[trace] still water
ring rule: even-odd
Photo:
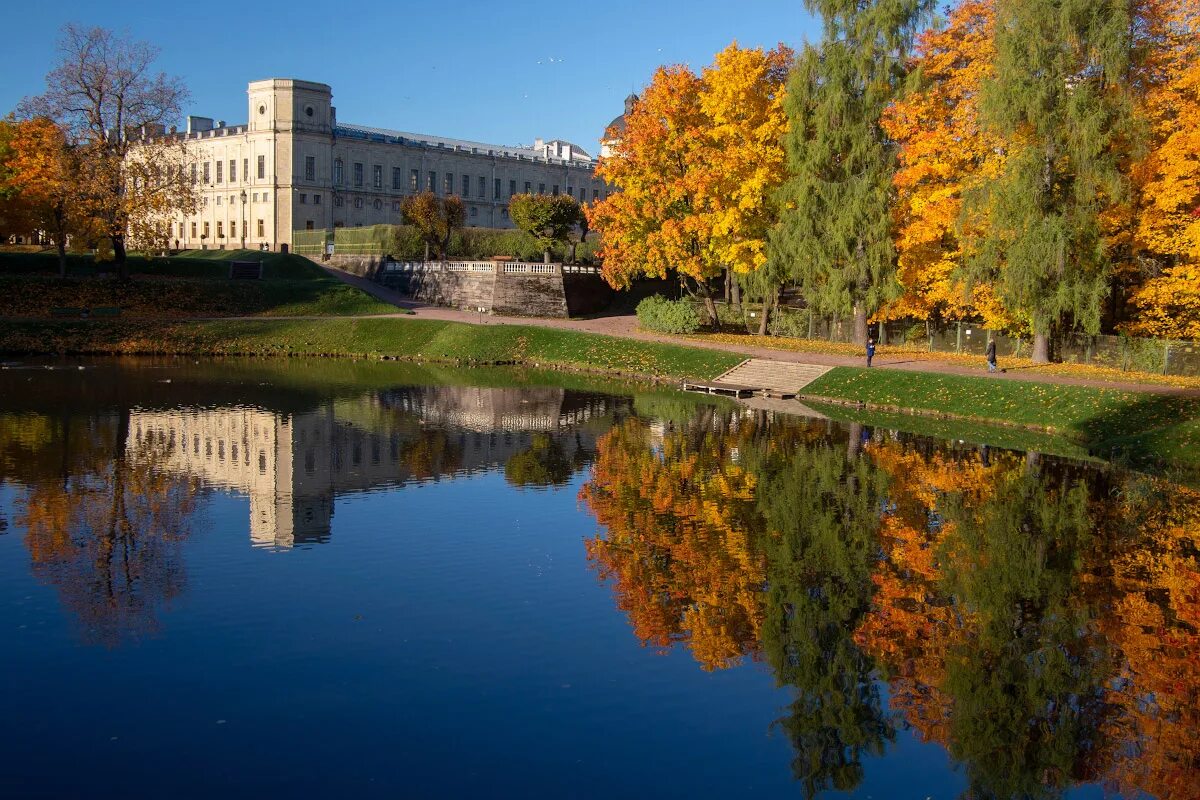
[[[1200,788],[1200,494],[1161,477],[1124,473],[1106,466],[707,401],[639,386],[556,375],[322,362],[159,361],[7,366],[0,384],[0,797],[525,797],[1198,798]]]

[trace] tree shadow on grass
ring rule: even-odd
[[[1200,399],[1178,396],[1145,394],[1135,402],[1105,411],[1074,426],[1074,431],[1092,455],[1153,473],[1165,473],[1192,485],[1200,485]]]

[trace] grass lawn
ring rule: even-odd
[[[657,377],[713,377],[741,362],[742,355],[660,343],[625,340],[572,331],[527,326],[477,325],[426,319],[367,318],[359,320],[223,320],[170,322],[0,320],[0,352],[31,354],[83,353],[98,354],[281,355],[332,355],[474,364],[518,364],[568,367]]]
[[[1071,439],[1096,456],[1123,458],[1138,466],[1161,465],[1200,471],[1200,399],[1195,398],[979,377],[839,367],[823,375],[804,390],[806,396],[862,402],[887,408],[881,410],[907,409],[950,414],[975,420],[1036,427]]]
[[[175,257],[129,257],[131,280],[117,281],[96,273],[106,265],[96,265],[90,256],[69,256],[68,278],[57,277],[57,257],[52,253],[0,252],[0,317],[50,317],[54,308],[120,307],[122,316],[150,319],[172,319],[201,316],[324,316],[396,313],[396,308],[329,276],[311,262],[297,255],[254,251],[188,251]],[[229,262],[234,259],[263,262],[263,281],[228,281]]]

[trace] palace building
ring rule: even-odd
[[[607,196],[608,188],[594,173],[598,161],[578,146],[562,140],[536,140],[533,146],[504,146],[338,123],[329,85],[293,79],[268,79],[248,84],[248,123],[235,125],[191,115],[181,136],[186,148],[189,174],[200,195],[196,213],[173,223],[171,242],[176,249],[260,248],[275,250],[292,243],[293,230],[351,227],[400,222],[400,198],[423,191],[463,198],[468,226],[513,227],[508,215],[508,199],[518,193],[569,194],[586,203]]]

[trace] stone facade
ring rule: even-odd
[[[553,264],[533,264],[502,262],[388,262],[377,274],[378,281],[424,302],[466,310],[510,316],[528,316],[562,318],[599,311],[612,300],[612,291],[594,267]]]
[[[248,84],[248,123],[230,126],[202,117],[189,117],[187,129],[180,134],[188,151],[188,168],[202,200],[197,213],[173,222],[172,246],[186,249],[242,247],[276,249],[291,243],[293,230],[351,227],[398,222],[401,197],[426,190],[463,197],[469,226],[509,228],[508,198],[517,193],[569,194],[588,202],[608,196],[608,187],[593,174],[597,161],[577,146],[561,140],[537,141],[532,147],[509,147],[338,123],[329,85],[291,79],[269,79]]]

